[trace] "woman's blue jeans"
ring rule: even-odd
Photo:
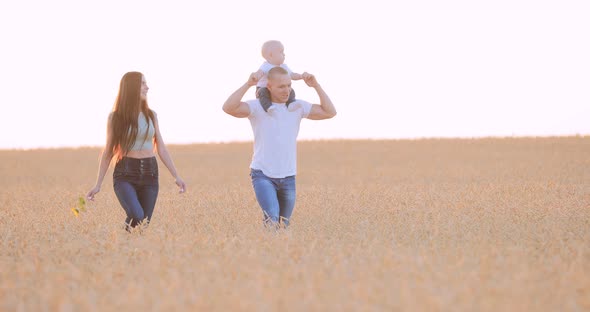
[[[153,213],[157,198],[159,189],[158,176],[158,167],[156,157],[144,158],[140,159],[134,158],[124,157],[116,163],[113,175],[114,190],[119,201],[128,216],[125,221],[127,228],[136,226],[146,218],[149,224]]]
[[[282,222],[286,228],[289,224],[289,221],[294,209],[296,197],[296,189],[295,176],[291,176],[283,178],[271,178],[265,175],[261,170],[251,169],[250,175],[257,200],[263,212],[263,220],[266,225],[278,226]]]

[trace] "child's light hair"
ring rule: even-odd
[[[278,46],[282,46],[282,44],[280,41],[276,40],[271,40],[264,42],[264,44],[262,46],[261,53],[262,55],[265,59],[268,58],[269,54]]]

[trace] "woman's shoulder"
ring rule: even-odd
[[[149,110],[149,111],[152,117],[150,118],[153,118],[153,123],[157,125],[158,123],[157,113],[154,110],[150,109]]]

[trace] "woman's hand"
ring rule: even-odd
[[[186,190],[186,185],[184,181],[179,177],[175,180],[176,185],[180,188],[179,193],[184,193]]]
[[[100,186],[96,186],[88,192],[86,196],[88,200],[89,200],[93,201],[96,194],[100,192]]]

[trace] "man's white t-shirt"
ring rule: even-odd
[[[289,75],[293,74],[289,67],[285,64],[278,65],[274,65],[267,62],[265,62],[260,66],[259,70],[262,70],[264,74],[262,78],[260,78],[257,84],[257,87],[266,87],[268,82],[267,75],[268,77],[268,72],[273,68],[279,66],[285,69],[288,73]]]
[[[302,118],[308,117],[313,104],[300,100],[290,103],[288,109],[285,104],[272,104],[273,109],[265,113],[258,99],[252,100],[245,102],[249,105],[250,111],[248,118],[251,124],[254,136],[254,148],[252,161],[250,166],[251,168],[260,170],[267,176],[273,178],[282,178],[296,174],[297,153],[296,142]]]

